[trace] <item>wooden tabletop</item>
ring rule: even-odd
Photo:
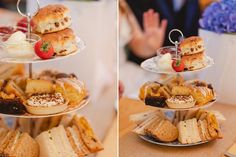
[[[236,106],[232,106],[223,104],[215,103],[210,109],[218,110],[225,115],[226,119],[222,126],[222,130],[224,137],[223,139],[214,141],[209,143],[197,146],[189,147],[178,147],[178,148],[162,146],[152,144],[142,140],[135,134],[130,131],[134,126],[133,122],[129,122],[129,116],[133,114],[153,109],[153,107],[146,106],[140,101],[127,98],[123,98],[120,100],[119,117],[119,134],[120,132],[119,141],[119,153],[121,157],[155,157],[198,157],[221,157],[226,150],[236,141]]]

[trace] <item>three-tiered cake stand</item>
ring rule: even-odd
[[[160,58],[160,56],[158,53],[157,56],[148,59],[141,63],[141,67],[145,70],[154,73],[168,75],[182,75],[187,73],[192,74],[198,72],[207,68],[211,67],[214,63],[213,59],[208,56],[205,56],[206,67],[196,70],[190,71],[185,71],[179,72],[163,70],[159,68],[157,63]],[[196,106],[189,108],[179,108],[177,109],[165,107],[154,107],[156,108],[164,113],[166,117],[173,118],[173,114],[179,113],[191,110],[195,110],[207,108],[211,106],[216,102],[216,97],[214,100],[204,105],[200,106]],[[206,143],[211,141],[194,143],[192,144],[181,144],[181,143],[177,141],[171,142],[166,143],[158,141],[151,137],[144,135],[139,135],[139,137],[146,141],[147,141],[154,144],[168,146],[175,147],[179,147],[192,146],[201,144]],[[178,57],[180,57],[178,50],[179,41],[173,41],[171,38],[171,34],[175,32],[178,33],[180,33],[182,40],[184,37],[183,33],[179,30],[178,29],[174,29],[169,32],[169,39],[171,43],[175,45],[176,46],[170,46],[159,48],[162,49],[164,48],[167,49],[171,52],[174,52],[174,54],[172,54],[172,57],[175,56],[174,59],[178,59]]]
[[[29,78],[33,78],[33,64],[38,63],[42,63],[54,61],[64,59],[75,55],[79,53],[83,50],[85,49],[85,43],[78,37],[76,37],[76,40],[78,49],[77,51],[72,53],[65,56],[55,56],[50,59],[44,60],[43,60],[36,56],[36,55],[30,58],[22,58],[11,56],[6,55],[7,53],[6,51],[5,53],[3,48],[0,48],[0,62],[10,63],[27,64],[28,64],[29,74]],[[83,101],[76,105],[73,105],[73,107],[68,107],[65,111],[58,113],[54,114],[42,115],[35,115],[27,113],[25,114],[20,115],[14,114],[6,114],[0,113],[0,115],[6,117],[25,118],[42,118],[51,117],[68,114],[76,111],[79,110],[85,106],[89,103],[89,95],[87,95],[84,99]],[[21,0],[17,0],[17,10],[21,16],[28,18],[27,19],[27,32],[25,33],[28,41],[31,43],[36,43],[37,41],[32,36],[36,34],[31,33],[31,27],[30,22],[32,17],[37,14],[37,13],[40,8],[39,0],[36,0],[37,4],[37,10],[34,14],[28,13],[26,14],[22,13],[19,7]],[[4,46],[2,45],[0,45],[0,46]]]

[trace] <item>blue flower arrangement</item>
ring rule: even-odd
[[[202,17],[199,21],[200,27],[206,30],[212,31],[218,33],[235,33],[236,31],[236,0],[219,0],[221,1],[214,2],[208,7],[205,10],[202,15]]]

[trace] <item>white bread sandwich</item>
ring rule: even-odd
[[[95,153],[103,149],[101,142],[98,139],[89,125],[86,119],[83,117],[76,115],[71,122],[69,126],[65,128],[65,127],[61,125],[57,127],[55,127],[47,131],[42,132],[41,134],[36,137],[36,141],[39,143],[40,149],[40,157],[56,157],[54,156],[61,157],[83,157],[92,153]]]
[[[187,144],[196,143],[201,141],[201,139],[198,128],[197,119],[195,118],[187,120],[183,121],[180,121],[178,125],[177,125],[179,133],[179,137],[178,138],[179,142],[183,144]]]
[[[37,141],[40,147],[40,156],[38,157],[77,157],[77,156],[70,144],[70,143],[65,130],[63,126],[60,126],[47,131],[46,131],[42,133],[38,136],[36,137],[36,141]]]
[[[7,132],[5,137],[1,140],[0,152],[0,156],[19,157],[38,157],[39,155],[39,147],[36,141],[32,138],[26,133],[23,133],[18,130],[12,130]]]

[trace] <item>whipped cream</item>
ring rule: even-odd
[[[188,103],[192,103],[196,101],[194,99],[191,95],[189,96],[173,96],[166,100],[169,101],[167,102],[178,104]]]
[[[7,53],[13,56],[11,57],[30,57],[34,56],[34,50],[33,46],[26,38],[26,34],[25,34],[20,31],[18,31],[14,33],[4,42],[5,49]]]
[[[30,106],[36,106],[34,107],[41,106],[45,107],[52,106],[61,105],[65,103],[65,99],[63,97],[61,93],[55,93],[53,94],[46,94],[34,95],[30,97],[27,101],[27,104]]]
[[[169,71],[173,71],[172,64],[172,57],[170,53],[167,53],[163,55],[158,59],[157,65],[160,70]]]

